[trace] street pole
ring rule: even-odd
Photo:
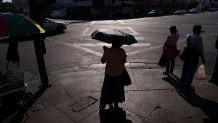
[[[46,69],[45,62],[44,63],[43,48],[41,42],[45,40],[42,39],[37,37],[39,36],[34,36],[34,44],[36,56],[38,67],[41,81],[42,87],[46,88],[50,86],[49,83],[49,82]]]
[[[212,75],[211,82],[217,85],[218,85],[218,35],[217,38],[215,48],[217,50],[217,54],[215,63],[214,68]]]
[[[44,46],[44,37],[42,35],[38,34],[37,34],[33,36],[34,45],[35,49],[36,57],[39,71],[41,82],[43,88],[46,88],[52,86],[49,83],[49,82],[46,69],[44,58],[44,53],[46,53],[42,51],[45,51]],[[30,18],[37,22],[37,23],[43,27],[43,22],[45,18],[44,13],[45,15],[45,9],[36,4],[36,0],[28,0],[30,9]]]

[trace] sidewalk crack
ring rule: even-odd
[[[136,83],[137,91],[139,89],[138,82],[137,83],[135,75],[132,69],[131,67],[130,69],[132,73],[133,77],[133,78]],[[130,64],[131,66],[131,63]]]

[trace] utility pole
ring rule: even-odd
[[[43,88],[46,88],[52,86],[49,83],[48,77],[47,73],[44,58],[45,50],[44,39],[45,41],[44,35],[38,34],[34,35],[33,34],[33,38],[35,50],[37,60],[39,71],[41,82]],[[52,4],[52,2],[55,2],[55,0],[28,0],[30,9],[30,18],[37,22],[39,25],[43,27],[43,23],[45,18],[45,11],[46,5]],[[50,3],[46,3],[49,1]]]
[[[218,85],[218,35],[217,37],[216,43],[215,46],[216,51],[217,49],[217,54],[215,63],[214,68],[212,75],[212,77],[210,81],[215,84]]]

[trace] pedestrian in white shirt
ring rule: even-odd
[[[180,89],[185,90],[189,90],[194,77],[196,71],[199,63],[199,56],[201,59],[202,64],[205,64],[204,53],[204,48],[202,38],[200,35],[202,31],[202,26],[200,25],[195,25],[193,28],[193,34],[188,35],[186,39],[187,46],[194,49],[198,51],[197,61],[193,62],[189,61],[191,60],[184,61],[182,72],[181,79],[181,84]]]

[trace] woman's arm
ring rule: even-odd
[[[205,64],[205,59],[203,53],[201,56],[202,64]]]
[[[106,63],[106,58],[105,53],[108,48],[109,47],[103,46],[104,53],[101,59],[101,63],[103,64]]]
[[[198,45],[198,50],[200,51],[200,55],[202,63],[203,64],[205,64],[204,49],[202,38],[200,38]]]
[[[124,56],[123,62],[125,65],[127,57],[125,50],[123,48]]]
[[[166,49],[166,45],[167,46],[169,40],[169,36],[167,36],[166,40],[163,47],[163,51],[167,50]]]
[[[163,51],[167,50],[166,49],[166,42],[165,42],[163,47]]]
[[[105,60],[102,56],[101,61],[102,64],[106,63],[106,58]]]
[[[125,56],[123,63],[126,63],[126,58]]]

